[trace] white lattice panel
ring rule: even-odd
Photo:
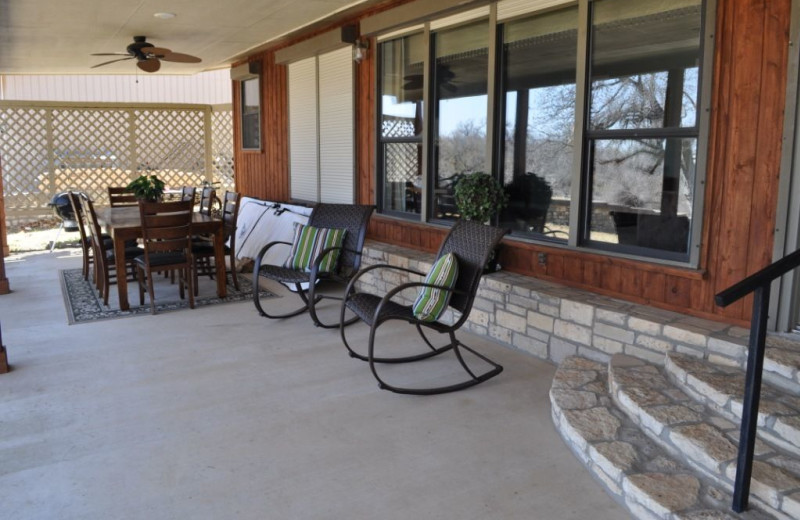
[[[51,197],[50,192],[50,179],[48,163],[47,130],[47,111],[42,109],[27,107],[0,110],[0,154],[2,158],[5,209],[8,217],[21,210],[44,210]]]
[[[50,214],[47,204],[55,193],[69,189],[83,190],[100,204],[107,204],[106,187],[113,185],[125,185],[142,172],[155,173],[170,186],[201,186],[204,180],[218,182],[221,189],[233,189],[233,151],[232,120],[230,109],[212,111],[212,106],[128,106],[115,104],[107,106],[81,106],[72,104],[0,102],[0,153],[2,160],[6,212],[9,218],[25,215]],[[211,170],[206,169],[207,157],[211,158]]]
[[[235,189],[234,173],[233,126],[233,119],[232,110],[230,108],[222,110],[213,110],[211,116],[212,146],[212,171],[215,183],[219,183],[220,187],[220,191]]]

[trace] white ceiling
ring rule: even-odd
[[[164,61],[158,74],[189,74],[227,66],[247,51],[302,27],[358,4],[366,0],[0,0],[0,74],[136,74],[138,70],[133,59],[94,69],[89,67],[115,57],[92,57],[90,53],[123,52],[135,35],[144,35],[152,45],[203,58],[200,64],[169,63]],[[157,12],[172,12],[178,16],[169,20],[156,19],[153,15]]]

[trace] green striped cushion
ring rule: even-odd
[[[437,320],[447,307],[452,292],[430,287],[423,287],[413,305],[413,314],[418,320],[429,322]],[[439,258],[434,264],[425,279],[424,283],[450,288],[453,288],[458,277],[458,265],[456,255],[451,252]]]
[[[293,245],[284,266],[288,268],[297,270],[310,271],[317,256],[325,249],[332,247],[341,247],[343,243],[346,229],[320,228],[299,224],[295,226]],[[319,272],[326,273],[335,270],[340,253],[340,249],[336,249],[326,255],[320,265]]]

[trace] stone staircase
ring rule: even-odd
[[[636,519],[694,519],[761,518],[800,519],[800,344],[786,338],[769,338],[766,360],[750,499],[750,510],[738,515],[730,510],[742,407],[744,376],[741,368],[717,364],[690,355],[673,352],[665,353],[663,366],[622,354],[615,355],[606,363],[579,357],[569,357],[562,362],[555,375],[550,394],[554,424],[575,454],[615,498],[626,506]]]

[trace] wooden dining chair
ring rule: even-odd
[[[144,305],[144,292],[146,287],[150,300],[151,314],[155,314],[155,304],[153,282],[153,273],[161,271],[172,271],[178,273],[179,291],[182,300],[185,296],[184,288],[189,289],[189,307],[194,309],[194,299],[191,246],[192,236],[191,230],[193,205],[193,201],[165,202],[150,202],[140,201],[139,205],[144,249],[144,254],[133,259],[137,269],[140,305]]]
[[[202,214],[207,215],[211,215],[213,203],[216,198],[216,193],[215,189],[207,186],[202,188],[200,198],[199,207],[198,211]]]
[[[109,200],[109,204],[111,207],[132,206],[137,206],[138,200],[132,191],[127,189],[126,187],[115,187],[111,186],[107,188],[107,192]]]
[[[235,263],[235,238],[238,216],[239,205],[241,196],[236,192],[226,191],[223,201],[222,213],[224,246],[225,254],[229,259],[232,280],[235,287],[238,291],[240,287],[238,281]],[[204,239],[194,238],[192,245],[192,254],[194,258],[194,283],[195,295],[198,290],[198,275],[209,275],[212,279],[215,271],[215,265],[211,263],[210,259],[215,258],[214,242]]]
[[[113,239],[108,235],[102,233],[92,201],[86,196],[80,196],[82,210],[89,228],[94,262],[94,275],[96,287],[102,295],[104,304],[108,305],[110,286],[116,283],[116,276],[127,276],[127,273],[116,273],[116,260]],[[137,246],[125,246],[125,265],[131,268],[131,274],[135,273],[133,260],[142,253],[142,249]]]
[[[75,191],[69,191],[68,195],[71,206],[75,215],[75,219],[78,224],[78,229],[80,236],[80,245],[83,255],[82,273],[84,280],[88,280],[90,269],[94,263],[94,250],[91,237],[88,233],[86,220],[80,198],[81,194]]]
[[[196,188],[192,186],[183,186],[181,192],[181,196],[180,201],[191,201],[194,205],[196,190]]]

